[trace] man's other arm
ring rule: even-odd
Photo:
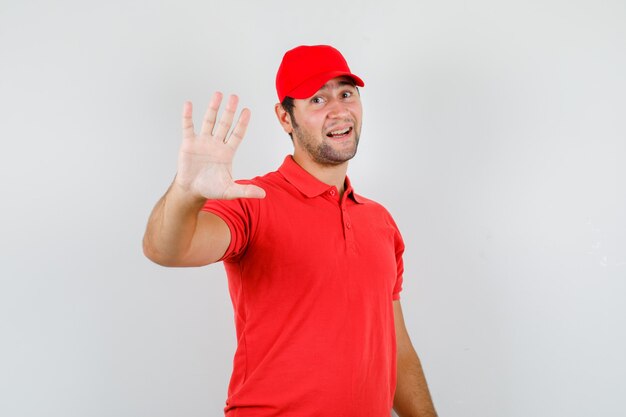
[[[419,358],[413,346],[407,331],[404,320],[400,300],[393,301],[397,349],[397,380],[396,391],[394,399],[394,409],[399,417],[435,417],[437,416]]]

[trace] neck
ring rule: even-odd
[[[331,185],[336,187],[340,195],[342,196],[345,190],[345,181],[348,165],[348,160],[338,165],[323,165],[316,162],[296,151],[293,156],[296,163],[306,171],[317,179],[326,184]]]

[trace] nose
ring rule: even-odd
[[[344,103],[339,100],[333,100],[330,104],[328,115],[329,118],[344,118],[349,115],[348,104]]]

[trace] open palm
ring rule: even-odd
[[[222,99],[222,94],[218,92],[213,95],[204,117],[199,135],[195,133],[192,117],[192,102],[185,102],[182,119],[183,127],[183,138],[178,157],[178,170],[175,182],[184,190],[195,196],[207,199],[262,198],[266,195],[264,190],[254,185],[243,185],[235,183],[232,177],[232,161],[235,153],[245,134],[250,117],[250,111],[244,107],[233,129],[229,134],[237,107],[238,99],[234,94],[230,96],[223,113],[217,122],[217,115]]]

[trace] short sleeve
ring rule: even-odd
[[[396,227],[395,233],[394,240],[396,259],[397,272],[396,273],[396,282],[394,287],[392,300],[400,300],[400,292],[402,291],[403,279],[404,268],[403,261],[403,255],[405,247],[402,237],[396,225],[394,223],[395,229]]]
[[[225,253],[220,260],[223,261],[233,261],[237,259],[244,253],[253,237],[256,229],[258,214],[258,199],[235,199],[231,200],[207,200],[202,209],[204,211],[210,212],[220,217],[227,225],[230,231],[231,237],[230,243]]]

